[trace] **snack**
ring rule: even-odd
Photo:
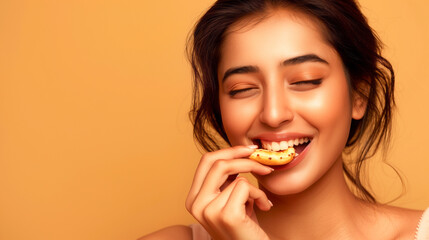
[[[296,155],[295,153],[295,149],[293,147],[289,147],[288,149],[280,151],[272,151],[264,149],[257,149],[251,154],[249,158],[265,165],[283,165],[293,160]]]

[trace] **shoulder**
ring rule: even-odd
[[[170,226],[149,234],[138,239],[139,240],[168,240],[172,239],[181,240],[192,240],[192,231],[190,227],[189,226],[179,225],[173,225],[175,226]]]
[[[416,233],[419,222],[425,210],[416,210],[397,207],[386,207],[386,213],[388,213],[391,222],[394,227],[394,231],[395,239],[413,239]]]

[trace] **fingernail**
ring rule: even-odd
[[[268,168],[272,173],[275,169],[272,168],[267,166],[267,170]]]
[[[251,149],[256,149],[259,147],[256,145],[248,145],[247,147]]]
[[[271,207],[273,207],[273,203],[269,200],[268,201]]]

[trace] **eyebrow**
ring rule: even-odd
[[[222,81],[225,81],[225,79],[234,74],[235,74],[254,73],[259,71],[259,68],[255,66],[244,66],[240,67],[237,67],[228,69],[225,73],[223,78]]]
[[[299,56],[289,59],[285,60],[282,64],[283,66],[301,64],[301,63],[310,62],[317,62],[327,64],[329,65],[329,63],[325,60],[318,56],[314,54],[309,54],[305,55]]]
[[[303,55],[284,60],[281,65],[284,66],[302,64],[300,63],[311,62],[317,62],[326,64],[330,64],[325,60],[318,56],[314,54],[305,54],[307,55]],[[259,69],[257,66],[253,66],[249,65],[250,66],[244,66],[231,68],[226,71],[222,80],[223,81],[230,76],[234,74],[254,73],[259,71]]]

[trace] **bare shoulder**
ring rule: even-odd
[[[192,240],[192,231],[190,227],[182,225],[173,225],[175,226],[170,226],[149,234],[138,239],[139,240],[169,240],[173,239],[178,240]]]
[[[385,207],[390,216],[392,222],[395,227],[395,239],[413,239],[417,229],[419,222],[424,210],[417,210],[397,207],[389,207]]]

